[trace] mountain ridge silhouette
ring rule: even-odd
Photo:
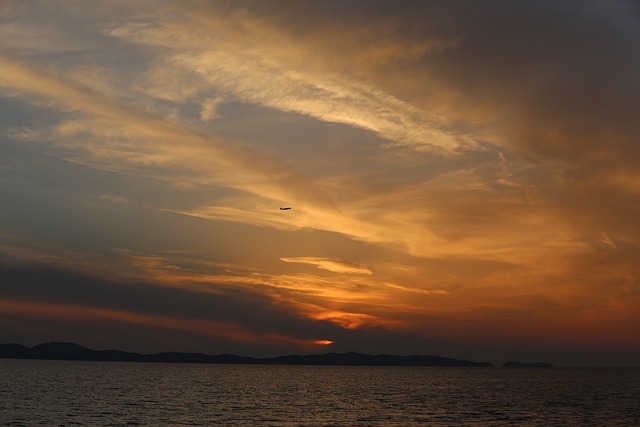
[[[9,343],[0,345],[0,358],[48,360],[107,361],[134,362],[191,363],[220,364],[286,365],[319,365],[342,366],[428,366],[451,367],[494,367],[490,362],[478,362],[439,356],[423,355],[402,356],[383,354],[373,355],[353,352],[300,355],[290,355],[265,358],[258,358],[227,354],[212,355],[201,353],[191,353],[169,352],[150,354],[145,354],[115,350],[93,350],[74,343],[51,342],[36,345],[31,348],[20,344]]]

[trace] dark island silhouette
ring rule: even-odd
[[[523,362],[511,361],[507,361],[501,366],[507,368],[552,368],[553,364],[545,362]]]
[[[491,363],[456,359],[438,356],[422,355],[399,356],[382,354],[372,355],[352,352],[346,353],[332,353],[317,355],[293,355],[268,358],[260,358],[246,357],[229,354],[211,355],[199,353],[187,353],[171,352],[152,354],[144,354],[113,350],[93,350],[74,343],[59,343],[55,342],[36,345],[31,348],[18,344],[0,344],[0,358],[54,360],[95,361],[144,362],[222,364],[284,365],[318,365],[341,366],[421,366],[444,367],[494,367]]]

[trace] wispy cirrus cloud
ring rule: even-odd
[[[290,257],[288,258],[281,258],[281,261],[292,263],[296,263],[313,265],[321,269],[337,273],[360,274],[369,275],[373,274],[371,270],[365,266],[358,264],[341,260],[332,259],[315,257]]]
[[[226,143],[218,139],[204,135],[158,116],[154,115],[100,94],[84,86],[54,75],[37,71],[30,67],[6,58],[0,58],[2,82],[0,87],[16,91],[28,97],[45,98],[59,108],[75,111],[86,116],[59,123],[52,132],[44,134],[24,129],[13,132],[22,138],[31,137],[48,138],[71,158],[96,166],[126,171],[132,167],[159,166],[174,172],[178,180],[181,172],[189,171],[195,182],[217,182],[249,192],[270,196],[278,200],[295,198],[312,203],[328,204],[328,198],[319,188],[312,192],[307,189],[315,186],[311,179],[274,159],[260,155],[248,148]],[[294,197],[289,191],[300,192]]]
[[[269,26],[265,21],[246,15],[240,20],[230,20],[210,9],[204,15],[196,9],[185,20],[149,25],[142,23],[133,23],[112,28],[107,33],[128,42],[139,44],[158,51],[158,62],[149,71],[148,91],[162,98],[173,99],[176,93],[187,93],[173,87],[175,81],[191,82],[203,89],[216,90],[241,101],[306,115],[324,121],[346,124],[377,133],[391,143],[410,146],[416,149],[437,150],[443,153],[453,152],[460,148],[475,148],[473,139],[446,128],[442,119],[401,100],[373,85],[341,74],[304,66],[303,48],[276,27]],[[273,48],[274,44],[281,47],[276,52]]]

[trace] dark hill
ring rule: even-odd
[[[489,363],[454,359],[437,356],[421,355],[402,356],[388,355],[371,355],[351,352],[342,354],[332,353],[320,355],[307,355],[303,356],[297,355],[287,356],[283,356],[267,359],[263,359],[263,363],[274,364],[299,365],[335,365],[358,366],[447,366],[487,367],[494,366]]]
[[[502,367],[513,368],[549,368],[553,367],[553,364],[545,362],[526,362],[508,361],[503,364]]]
[[[420,366],[475,367],[490,367],[494,365],[486,362],[476,362],[435,356],[421,355],[402,356],[386,355],[371,355],[351,352],[342,354],[334,353],[319,355],[294,355],[260,359],[227,354],[215,355],[210,355],[199,353],[184,353],[170,352],[146,355],[113,350],[98,351],[89,349],[73,343],[49,343],[37,345],[31,348],[16,344],[0,344],[0,358],[64,360],[103,361],[146,362],[185,363],[245,364],[284,365],[315,365],[378,366]]]
[[[25,346],[18,344],[12,344],[8,343],[6,344],[0,344],[0,357],[7,358],[14,358],[19,359],[26,358],[30,358],[31,353],[31,349]]]
[[[93,360],[98,353],[98,352],[83,347],[77,344],[69,343],[48,343],[36,345],[31,350],[34,359],[72,360]]]

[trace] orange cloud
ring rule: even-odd
[[[281,258],[281,261],[292,263],[310,264],[316,266],[321,269],[333,272],[341,273],[358,274],[369,275],[374,274],[367,267],[354,263],[339,260],[315,257],[290,257],[286,258]]]

